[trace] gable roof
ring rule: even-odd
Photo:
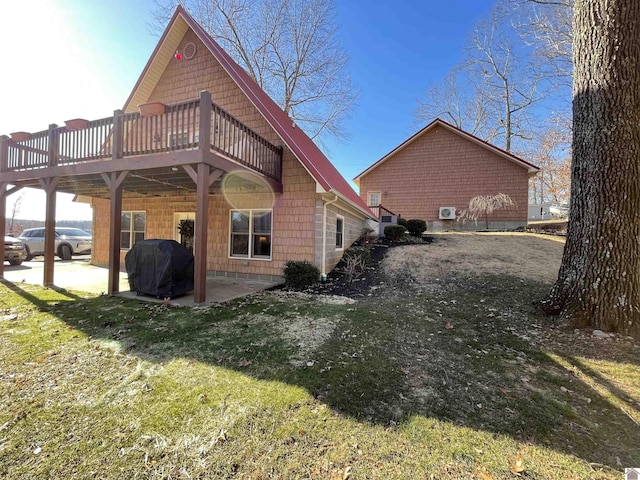
[[[359,186],[360,178],[369,173],[404,148],[437,126],[440,126],[462,137],[467,139],[480,146],[524,168],[526,168],[529,174],[534,174],[539,172],[540,168],[512,154],[489,143],[459,128],[454,126],[443,120],[436,118],[436,119],[395,148],[358,175],[354,178],[354,182]]]
[[[320,187],[326,192],[334,193],[368,217],[376,218],[364,202],[316,145],[237,63],[220,46],[193,18],[180,4],[170,21],[125,104],[123,111],[135,111],[138,105],[147,101],[165,69],[173,57],[185,33],[190,29],[194,32],[225,71],[275,131]]]

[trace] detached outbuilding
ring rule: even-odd
[[[360,196],[374,212],[379,211],[380,216],[393,213],[407,219],[415,218],[426,220],[429,230],[463,229],[467,230],[479,228],[472,222],[458,222],[459,212],[467,207],[471,198],[480,195],[508,194],[515,203],[515,207],[494,212],[490,219],[489,229],[511,229],[527,225],[528,212],[528,183],[530,178],[539,172],[539,168],[440,119],[436,119],[354,178],[354,182],[359,186]]]

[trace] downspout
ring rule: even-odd
[[[326,281],[327,277],[326,270],[326,243],[327,211],[327,206],[334,203],[338,201],[339,198],[338,195],[334,194],[335,199],[325,202],[323,206],[323,218],[322,241],[322,276],[322,280]]]

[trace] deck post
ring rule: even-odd
[[[205,90],[200,92],[200,108],[199,141],[199,149],[203,152],[209,153],[211,149],[211,135],[212,113],[212,100],[211,93]]]
[[[194,273],[194,303],[202,303],[206,301],[207,246],[208,232],[209,175],[210,167],[204,163],[198,163],[197,168],[196,206],[194,241],[195,258]]]
[[[5,135],[0,135],[0,173],[8,170],[8,143],[9,137]]]
[[[109,240],[108,281],[108,293],[113,294],[119,292],[120,267],[120,248],[122,204],[122,184],[129,171],[105,173],[101,175],[110,190],[110,217]],[[123,114],[122,110],[114,110],[112,160],[122,158],[123,146],[123,126],[121,118]]]
[[[50,124],[48,134],[48,167],[56,166],[58,162],[59,150],[59,132],[57,131],[58,125],[54,124]]]
[[[8,184],[4,183],[0,183],[0,216],[3,220],[0,223],[0,233],[3,240],[6,233],[6,201]],[[8,141],[9,137],[3,134],[0,138],[0,172],[6,171],[8,164]],[[0,263],[0,279],[4,279],[4,259],[1,265]]]
[[[212,103],[210,91],[201,91],[200,98],[199,141],[199,149],[202,156],[201,161],[197,166],[196,191],[196,210],[194,239],[195,253],[194,280],[194,303],[202,303],[206,301],[207,246],[208,232],[208,215],[209,193],[211,174],[209,165],[204,163],[210,153],[211,137],[211,119]]]
[[[56,189],[59,178],[48,178],[39,180],[46,194],[45,221],[44,261],[43,285],[48,287],[54,284],[55,239],[55,224],[56,202]]]
[[[7,189],[8,185],[5,183],[0,183],[0,218],[2,218],[2,221],[0,221],[0,235],[3,239],[4,243],[4,237],[6,233],[6,205]],[[3,261],[0,265],[0,279],[4,279],[4,258]]]
[[[109,241],[109,261],[108,265],[109,269],[108,278],[108,293],[113,294],[119,292],[120,254],[121,219],[122,205],[122,183],[128,172],[104,174],[102,175],[110,190],[110,218]]]
[[[113,294],[119,292],[120,256],[120,243],[122,204],[122,186],[111,189],[109,247],[109,254],[108,293]]]
[[[123,139],[124,141],[123,128],[124,128],[122,119],[123,111],[119,109],[114,110],[113,126],[113,131],[112,142],[113,140],[112,157],[113,159],[117,159],[122,158],[123,154]]]

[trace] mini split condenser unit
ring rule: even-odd
[[[455,220],[456,216],[455,211],[455,207],[440,207],[439,210],[439,219],[442,220]]]

